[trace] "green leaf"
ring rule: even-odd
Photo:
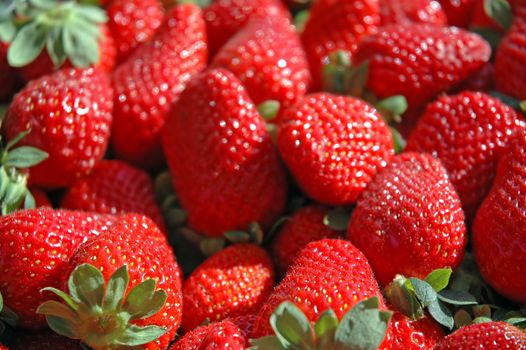
[[[431,316],[440,324],[446,327],[451,330],[454,325],[454,319],[449,309],[445,306],[437,299],[428,306],[428,311]]]
[[[437,294],[430,284],[424,281],[420,280],[416,278],[410,278],[409,280],[411,283],[418,299],[424,307],[428,307],[432,303],[437,300]]]
[[[139,319],[148,317],[158,312],[163,307],[167,297],[166,293],[162,290],[155,291],[156,285],[156,281],[152,279],[148,279],[133,288],[128,295],[123,305],[122,309],[130,314],[131,319]]]
[[[511,27],[511,25],[513,18],[512,10],[510,4],[505,0],[484,0],[484,9],[487,15],[503,28],[507,30]]]
[[[10,309],[8,307],[4,306],[4,307],[1,314],[0,313],[0,318],[7,324],[8,324],[13,327],[16,327],[19,319],[18,315]]]
[[[103,303],[103,310],[108,311],[117,310],[123,302],[126,290],[128,286],[129,280],[129,275],[127,269],[127,265],[123,265],[123,266],[114,272],[110,278],[107,284],[106,291]]]
[[[85,20],[89,22],[102,24],[107,22],[108,18],[105,11],[99,7],[93,6],[78,5],[77,8],[76,15],[81,17]]]
[[[46,48],[49,55],[53,63],[55,68],[57,69],[62,66],[62,65],[66,60],[66,54],[64,50],[62,39],[62,32],[61,28],[55,27],[50,30],[46,42]]]
[[[129,346],[136,346],[146,344],[155,340],[165,334],[167,330],[161,327],[152,325],[152,326],[141,327],[132,324],[128,326],[120,336],[115,340],[115,344]]]
[[[281,343],[279,339],[275,336],[265,336],[267,337],[263,337],[256,340],[251,340],[249,341],[253,345],[247,349],[249,350],[286,350],[287,348],[286,346]]]
[[[55,294],[63,300],[71,308],[75,311],[79,309],[79,305],[77,301],[73,300],[69,295],[62,291],[58,289],[51,287],[46,287],[41,290],[41,292],[46,292],[44,291],[50,292]]]
[[[350,213],[345,210],[346,209],[340,208],[336,208],[327,213],[323,220],[324,225],[334,230],[339,231],[346,231],[347,229],[350,218]]]
[[[0,200],[4,201],[3,200],[6,194],[7,188],[11,181],[4,168],[5,167],[0,167]]]
[[[360,97],[363,95],[368,76],[368,68],[369,62],[365,60],[364,62],[352,68],[351,73],[349,79],[348,93],[353,96]]]
[[[231,230],[233,231],[226,231],[224,234],[225,238],[230,242],[235,243],[247,243],[251,241],[251,237],[249,233],[242,231],[237,231]]]
[[[491,318],[485,317],[478,317],[473,320],[473,324],[477,324],[484,323],[492,322],[493,320]]]
[[[297,13],[294,18],[294,24],[296,28],[296,31],[299,33],[303,32],[303,31],[308,20],[310,16],[310,11],[308,10],[302,10]]]
[[[421,318],[424,314],[424,311],[415,294],[412,284],[404,276],[397,276],[392,283],[385,288],[385,294],[389,303],[395,306],[398,311],[407,316],[413,319]]]
[[[408,103],[406,99],[403,95],[396,95],[389,97],[380,101],[376,105],[376,107],[383,110],[388,111],[394,115],[400,116],[406,112],[408,108]]]
[[[77,315],[75,311],[70,308],[66,305],[59,302],[52,300],[50,300],[43,303],[37,308],[36,313],[39,314],[61,318],[67,321],[71,324],[76,324]]]
[[[321,349],[330,348],[332,345],[335,333],[338,327],[339,321],[335,313],[331,308],[322,314],[319,318],[314,327],[318,348],[323,348]]]
[[[394,149],[396,154],[398,154],[402,153],[405,148],[407,143],[405,139],[403,137],[395,128],[391,127],[389,127],[390,131],[391,131]]]
[[[4,215],[10,213],[18,208],[24,197],[27,190],[26,183],[24,182],[20,183],[14,182],[10,182],[7,186],[6,192],[2,202],[2,210]]]
[[[477,301],[474,296],[467,292],[447,290],[442,290],[438,295],[439,299],[444,302],[453,305],[463,306],[472,305],[476,305]]]
[[[11,167],[21,169],[28,168],[36,165],[40,163],[49,157],[49,154],[34,147],[26,146],[22,146],[12,150],[8,154],[4,166]]]
[[[16,28],[15,24],[10,20],[8,19],[6,20],[0,20],[0,41],[5,42],[3,43],[8,43],[12,41],[16,34]]]
[[[99,46],[97,40],[97,38],[90,34],[88,30],[81,30],[83,29],[87,29],[85,25],[82,21],[76,21],[76,27],[70,26],[66,26],[63,31],[63,38],[64,50],[67,56],[75,67],[82,68],[88,67],[92,63],[96,64],[99,60]]]
[[[72,328],[70,323],[65,319],[59,317],[51,316],[46,316],[46,320],[49,327],[52,330],[60,335],[64,336],[69,338],[76,339],[77,335],[76,336],[76,331]]]
[[[24,138],[24,137],[28,135],[31,131],[32,130],[28,129],[20,133],[11,140],[8,143],[5,148],[6,151],[8,151]]]
[[[294,304],[290,302],[282,302],[276,309],[270,318],[270,324],[275,332],[276,335],[284,345],[294,345],[299,346],[303,344],[314,344],[314,333],[309,321],[300,309]]]
[[[7,56],[9,65],[13,67],[23,67],[35,60],[37,56],[41,53],[46,43],[47,30],[35,22],[31,22],[20,29],[15,37],[9,47]]]
[[[81,264],[74,269],[68,281],[69,290],[73,300],[79,300],[91,309],[95,307],[102,307],[102,305],[104,294],[105,281],[101,271],[92,265],[88,264]]]
[[[437,292],[439,292],[446,288],[449,283],[452,273],[452,269],[447,268],[445,269],[439,269],[435,270],[428,275],[424,280]]]
[[[225,246],[226,242],[224,238],[205,238],[200,241],[200,249],[203,254],[207,256],[210,256],[222,250]]]
[[[28,190],[27,189],[24,201],[24,209],[32,209],[36,207],[36,202],[34,197],[30,191]]]
[[[276,100],[266,100],[257,106],[257,109],[259,113],[266,121],[270,121],[276,118],[280,110],[280,102]]]

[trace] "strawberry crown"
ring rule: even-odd
[[[106,285],[102,273],[97,268],[89,264],[82,264],[75,268],[68,280],[69,295],[60,290],[53,288],[45,288],[41,291],[49,291],[60,297],[65,304],[53,300],[47,301],[39,306],[37,313],[45,315],[50,328],[59,334],[70,338],[80,340],[93,350],[114,349],[142,349],[141,345],[154,341],[166,333],[167,329],[154,325],[140,327],[131,322],[151,317],[162,309],[168,296],[164,290],[156,290],[156,283],[155,279],[149,279],[135,286],[126,294],[129,282],[129,276],[126,264],[112,274]]]
[[[270,318],[270,323],[276,335],[264,337],[257,340],[252,340],[250,350],[284,350],[289,349],[330,350],[377,350],[384,339],[392,312],[379,310],[379,300],[376,296],[357,304],[339,321],[334,311],[330,309],[323,313],[315,324],[311,324],[303,312],[295,305],[288,301],[279,305]]]
[[[6,306],[4,304],[2,295],[0,292],[0,336],[4,333],[6,326],[6,324],[10,326],[15,327],[18,321],[18,316],[11,310]]]

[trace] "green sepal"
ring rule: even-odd
[[[243,243],[253,243],[257,245],[262,245],[264,238],[264,233],[261,227],[257,222],[250,223],[246,231],[236,230],[225,231],[224,235],[225,239],[229,242],[234,244]]]
[[[375,106],[383,118],[386,123],[391,124],[394,122],[399,123],[402,121],[402,115],[407,111],[408,107],[408,103],[406,98],[402,95],[395,95],[379,101],[375,104]]]
[[[327,63],[324,64],[322,74],[324,91],[341,94],[345,94],[347,92],[350,73],[352,76],[350,55],[347,51],[339,50],[329,54]]]
[[[395,151],[396,154],[399,154],[403,152],[405,148],[407,143],[406,141],[400,133],[395,128],[391,127],[389,127],[392,137],[393,143],[393,147]]]
[[[512,10],[510,5],[507,0],[484,0],[483,4],[485,13],[492,19],[500,26],[507,31],[511,27],[513,16]]]
[[[326,216],[323,219],[323,224],[328,227],[336,231],[345,231],[347,230],[351,214],[343,208],[339,207],[328,212]]]
[[[215,254],[222,250],[225,246],[226,242],[225,238],[204,238],[206,239],[202,239],[199,243],[200,251],[206,256],[210,256]]]
[[[18,320],[18,316],[10,309],[4,304],[3,297],[1,293],[0,294],[0,327],[3,329],[0,329],[0,337],[5,329],[5,324],[7,324],[13,327],[17,326]]]
[[[368,77],[369,63],[368,61],[365,61],[360,64],[356,66],[352,67],[348,74],[348,78],[346,80],[346,92],[351,95],[357,97],[364,97],[365,92],[365,88]]]
[[[334,338],[337,328],[338,330],[339,321],[335,313],[331,308],[322,314],[314,326],[315,335],[318,347],[323,349],[327,348],[331,348],[334,344]]]
[[[452,268],[446,268],[444,269],[438,269],[431,272],[424,280],[432,287],[434,291],[439,292],[446,288],[448,286],[452,273]]]
[[[294,23],[296,30],[299,34],[303,32],[308,21],[310,17],[310,11],[308,10],[300,10],[294,17]]]
[[[287,350],[288,348],[284,345],[281,342],[276,336],[267,336],[255,340],[251,339],[250,342],[252,346],[247,349],[249,350]]]
[[[11,167],[20,169],[24,169],[32,167],[40,163],[49,157],[47,153],[40,150],[34,147],[28,146],[21,146],[9,152],[7,156],[3,165],[7,167]]]
[[[290,347],[291,346],[302,347],[314,346],[315,342],[315,336],[314,331],[309,321],[302,311],[294,304],[290,302],[284,302],[278,306],[270,318],[270,324],[280,342],[286,346]]]
[[[259,113],[266,121],[270,121],[276,118],[280,110],[280,102],[276,100],[268,100],[263,102],[257,106],[257,109]]]

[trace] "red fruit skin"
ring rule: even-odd
[[[46,324],[44,317],[35,315],[36,308],[49,298],[51,294],[41,294],[40,289],[47,287],[60,287],[60,281],[66,270],[68,261],[77,247],[91,236],[107,231],[117,221],[114,216],[41,208],[16,212],[0,218],[0,291],[3,295],[5,304],[13,310],[20,317],[19,326],[30,329],[43,328]]]
[[[380,346],[378,350],[430,350],[434,349],[435,344],[442,340],[446,335],[439,324],[429,317],[425,317],[418,320],[412,320],[398,312],[394,312],[391,318],[387,332],[386,337]]]
[[[31,82],[19,93],[15,97],[9,108],[2,126],[5,138],[10,140],[30,128],[31,132],[18,144],[33,146],[49,154],[49,158],[30,169],[30,184],[47,189],[52,189],[70,186],[77,178],[89,174],[95,165],[103,158],[108,144],[112,119],[113,98],[111,85],[107,75],[95,69],[68,69],[59,71]]]
[[[164,149],[173,178],[173,183],[183,208],[187,211],[190,227],[207,236],[222,236],[226,230],[246,229],[251,222],[258,222],[265,228],[269,228],[277,220],[284,209],[287,191],[287,182],[285,172],[263,120],[237,78],[231,73],[221,69],[214,69],[201,74],[192,81],[170,113],[163,135]]]
[[[469,26],[477,0],[440,0],[441,5],[445,11],[448,21],[449,25],[461,27],[465,28]]]
[[[16,90],[18,83],[16,72],[13,68],[9,66],[7,59],[7,53],[9,45],[0,41],[0,80],[2,83],[0,86],[0,102],[6,102],[12,97]]]
[[[351,97],[339,96],[326,93],[318,93],[307,96],[285,113],[278,135],[278,143],[281,155],[299,185],[308,196],[321,203],[331,205],[346,205],[354,203],[378,170],[384,167],[394,154],[392,138],[390,131],[380,115],[373,107],[361,100]]]
[[[29,189],[35,200],[36,207],[47,207],[52,208],[53,206],[45,192],[39,189],[33,188]]]
[[[201,11],[197,6],[190,4],[175,7],[166,14],[164,22],[152,40],[139,48],[122,64],[117,68],[113,75],[113,84],[115,91],[115,100],[114,121],[112,131],[112,146],[117,157],[143,168],[154,168],[162,165],[163,159],[160,136],[165,123],[165,118],[172,104],[176,101],[190,79],[204,67],[207,61],[206,33]]]
[[[248,340],[238,327],[234,323],[229,320],[225,320],[220,322],[198,327],[186,334],[168,349],[171,350],[244,350],[248,345]]]
[[[279,17],[278,19],[255,20],[248,24],[223,46],[211,63],[211,67],[216,68],[222,67],[234,73],[247,90],[253,102],[257,105],[268,100],[276,100],[280,102],[280,114],[304,96],[309,87],[311,79],[307,59],[298,35],[288,19]]]
[[[108,231],[87,241],[78,248],[70,260],[68,272],[62,278],[64,290],[67,290],[67,279],[76,266],[87,262],[102,271],[106,282],[108,281],[112,273],[122,266],[127,265],[130,278],[127,292],[140,283],[150,278],[157,279],[157,289],[163,289],[167,294],[167,299],[163,308],[156,314],[145,319],[132,322],[139,326],[157,325],[168,331],[157,340],[141,346],[150,350],[165,349],[173,338],[181,322],[182,304],[182,294],[181,290],[182,278],[182,273],[175,259],[172,249],[166,240],[165,236],[150,218],[139,215],[129,214],[119,218],[119,222]]]
[[[210,57],[213,57],[226,42],[248,23],[252,20],[257,19],[273,18],[278,20],[283,19],[291,19],[290,13],[284,5],[278,0],[214,0],[211,5],[205,8],[203,12],[206,23],[208,42]]]
[[[470,24],[470,28],[487,28],[495,30],[503,34],[506,30],[502,27],[490,17],[487,14],[484,8],[484,0],[476,0],[473,10],[472,18]]]
[[[272,263],[266,251],[254,245],[246,244],[239,244],[231,246],[209,258],[194,271],[185,282],[183,288],[183,302],[184,308],[182,326],[183,330],[190,331],[200,325],[207,319],[214,321],[219,321],[229,318],[253,314],[258,311],[271,292],[275,281]]]
[[[49,330],[44,330],[36,332],[26,332],[22,334],[18,334],[11,345],[9,350],[40,350],[44,349],[63,350],[81,350],[82,348],[79,341],[77,341],[61,336],[54,332]],[[0,349],[2,349],[1,344]]]
[[[407,145],[406,150],[417,152],[428,153],[441,160],[448,173],[449,177],[461,199],[466,218],[470,221],[491,187],[495,174],[498,160],[507,147],[511,137],[525,127],[522,118],[514,110],[497,99],[483,93],[475,92],[464,92],[457,95],[442,97],[428,106],[426,111],[413,131]]]
[[[457,92],[470,91],[474,91],[489,92],[493,90],[495,85],[495,71],[494,64],[488,61],[481,69],[466,80],[455,89],[453,91]]]
[[[491,49],[488,43],[478,35],[453,27],[438,28],[430,25],[413,24],[405,25],[386,26],[376,34],[365,37],[361,42],[353,60],[354,66],[368,61],[368,75],[366,87],[381,99],[396,95],[402,95],[406,97],[410,108],[416,109],[433,99],[441,93],[450,90],[477,72],[489,61],[491,54]]]
[[[430,0],[380,0],[380,9],[381,23],[383,26],[393,24],[425,23],[438,26],[445,26],[447,23],[446,15],[438,1]]]
[[[153,183],[149,175],[145,172],[121,161],[115,160],[103,160],[97,165],[89,176],[77,180],[62,197],[61,208],[81,210],[99,213],[115,214],[136,213],[150,217],[162,230],[166,231],[164,221],[156,202]]]
[[[329,54],[340,49],[351,55],[355,52],[362,37],[376,32],[380,23],[379,0],[342,1],[338,0],[316,0],[311,8],[309,18],[301,36],[307,55],[313,79],[313,91],[322,89],[322,75],[324,62],[328,61]]]
[[[524,194],[526,190],[526,133],[518,133],[513,141],[507,154],[500,160],[495,180],[492,188],[479,209],[475,218],[472,231],[472,242],[474,254],[481,273],[485,280],[501,294],[510,299],[522,303],[526,302],[526,198]]]
[[[300,209],[289,219],[285,223],[276,235],[270,248],[271,253],[279,274],[284,275],[298,254],[308,243],[327,238],[339,238],[341,233],[330,228],[323,223],[325,216],[330,212],[329,208],[315,205],[311,205]]]
[[[136,47],[143,43],[148,41],[155,33],[162,22],[164,13],[162,3],[158,0],[113,0],[107,8],[108,22],[108,26],[114,40],[117,51],[117,61],[122,62],[131,54]]]
[[[99,52],[100,58],[98,63],[92,66],[100,70],[108,73],[112,71],[115,66],[117,53],[114,41],[106,24],[100,25],[102,36],[99,45]],[[45,49],[33,62],[16,70],[24,82],[28,82],[52,73],[57,70],[49,55]],[[67,68],[73,68],[72,64],[68,59],[60,68],[62,69]]]
[[[364,255],[348,241],[332,239],[324,239],[309,244],[301,251],[285,277],[274,290],[261,309],[256,320],[253,333],[253,339],[272,334],[272,329],[269,323],[269,318],[279,304],[287,300],[295,303],[305,314],[309,321],[315,322],[323,312],[331,307],[340,320],[345,313],[357,303],[364,299],[376,296],[380,299],[380,305],[384,307],[383,299],[371,268]]]
[[[363,193],[354,210],[348,228],[348,237],[358,249],[361,249],[371,264],[379,283],[384,286],[390,283],[397,274],[420,278],[424,278],[431,272],[439,268],[456,268],[462,260],[467,242],[467,233],[460,201],[440,161],[429,155],[409,152],[395,157],[389,165],[375,177]]]
[[[501,350],[503,349],[518,350],[526,348],[526,332],[504,322],[488,322],[486,323],[475,324],[463,327],[449,335],[435,346],[434,350],[476,350],[480,349],[489,350]]]

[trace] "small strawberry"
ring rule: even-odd
[[[16,336],[9,349],[12,350],[40,350],[44,349],[63,350],[83,350],[79,342],[59,335],[48,330],[42,330],[44,331],[30,332],[25,332]]]
[[[164,230],[164,222],[156,202],[153,184],[148,174],[123,162],[116,160],[102,160],[93,170],[89,176],[79,179],[70,187],[61,200],[61,207],[67,209],[83,210],[92,212],[113,214],[136,213],[150,217],[160,228]]]
[[[12,97],[15,92],[18,85],[18,79],[15,70],[8,65],[7,58],[8,44],[3,42],[0,39],[0,81],[2,81],[0,88],[0,102],[8,101]]]
[[[448,21],[449,25],[467,28],[469,26],[476,3],[479,0],[440,0],[441,5],[445,11]]]
[[[285,18],[278,17],[277,19],[253,21],[240,31],[222,47],[211,63],[211,67],[223,67],[236,75],[245,87],[254,103],[258,105],[268,100],[275,100],[281,103],[280,112],[288,108],[304,96],[308,89],[311,79],[307,60],[299,38],[289,20]]]
[[[3,295],[6,303],[19,317],[19,324],[24,328],[41,328],[45,323],[44,318],[36,316],[35,311],[39,304],[47,297],[39,292],[42,288],[49,286],[59,287],[59,281],[64,274],[69,259],[73,254],[75,249],[90,236],[99,234],[109,229],[115,223],[116,218],[112,216],[41,208],[16,212],[9,215],[0,217],[0,264],[1,268],[0,281],[0,291]]]
[[[206,65],[207,53],[205,33],[205,26],[200,9],[192,3],[175,7],[166,14],[163,24],[151,41],[141,46],[122,64],[113,73],[113,84],[115,91],[114,121],[112,131],[112,146],[117,156],[138,166],[150,168],[163,164],[160,134],[165,122],[166,115],[172,104],[176,100],[188,81]]]
[[[239,244],[231,246],[209,258],[194,271],[184,283],[183,292],[183,302],[184,308],[182,326],[185,331],[189,331],[202,324],[204,320],[218,321],[234,317],[253,314],[258,311],[272,290],[274,283],[274,270],[268,254],[262,249],[254,245],[244,244]]]
[[[117,59],[120,63],[129,56],[137,46],[147,41],[153,36],[163,20],[163,6],[159,0],[113,0],[107,8],[107,12],[109,19],[108,26],[115,43],[117,51]]]
[[[394,350],[398,349],[403,350],[430,350],[434,349],[435,344],[442,340],[445,336],[444,332],[440,325],[428,317],[426,317],[416,320],[412,320],[399,312],[393,312],[386,337],[380,348],[386,350],[390,349]]]
[[[526,302],[526,200],[524,194],[526,190],[526,133],[518,133],[511,144],[507,154],[500,160],[492,189],[485,199],[478,211],[475,218],[472,231],[472,242],[474,254],[481,273],[485,280],[501,294],[508,298],[521,303]]]
[[[514,134],[525,126],[522,118],[514,110],[497,99],[483,93],[475,92],[464,92],[457,95],[442,97],[428,106],[426,111],[413,131],[407,145],[406,150],[418,152],[429,153],[440,159],[461,199],[466,217],[470,220],[490,188],[494,178],[498,159],[508,145],[508,141]]]
[[[392,137],[388,127],[378,112],[371,105],[352,97],[338,96],[325,93],[319,93],[307,96],[286,112],[280,125],[278,136],[278,143],[281,155],[298,183],[306,194],[318,202],[333,205],[345,205],[354,203],[378,170],[384,167],[394,154]]]
[[[308,243],[327,238],[338,238],[342,233],[332,229],[324,223],[324,219],[329,214],[330,209],[320,206],[311,205],[300,209],[292,215],[278,231],[271,245],[270,250],[275,262],[280,275],[284,275],[294,260],[297,255]]]
[[[69,262],[69,273],[62,275],[63,289],[69,289],[71,297],[53,288],[45,290],[55,291],[67,304],[49,301],[39,306],[38,312],[46,315],[49,326],[58,333],[71,338],[80,340],[94,350],[112,349],[121,346],[136,346],[147,349],[165,349],[173,338],[181,320],[182,303],[181,286],[182,278],[180,269],[164,235],[149,218],[137,215],[127,215],[120,218],[117,224],[98,237],[94,237],[79,246]],[[104,281],[108,281],[106,294]],[[78,328],[79,322],[87,326]],[[70,276],[66,282],[64,276]]]
[[[248,344],[248,340],[241,330],[230,320],[225,320],[223,321],[198,327],[186,334],[168,349],[171,350],[227,350],[245,350]]]
[[[257,222],[268,229],[284,209],[287,190],[285,171],[280,161],[264,122],[240,82],[233,74],[221,69],[214,69],[201,74],[190,83],[170,113],[164,131],[163,140],[165,152],[173,178],[173,183],[182,206],[187,210],[189,225],[200,233],[209,236],[222,236],[226,230],[244,230],[251,222]]]
[[[506,323],[502,322],[488,322],[486,323],[475,324],[463,327],[449,335],[434,347],[434,350],[475,350],[479,349],[490,350],[501,350],[503,349],[518,350],[526,348],[526,333],[522,330]]]
[[[308,58],[313,78],[313,90],[319,90],[322,86],[322,77],[323,65],[327,62],[329,54],[338,50],[342,50],[351,55],[356,51],[360,39],[365,35],[376,32],[377,27],[380,23],[379,4],[379,0],[366,0],[350,1],[328,0],[318,0],[313,5],[310,11],[310,15],[302,35],[302,39]]]
[[[14,99],[9,108],[2,126],[5,137],[10,141],[24,131],[32,130],[19,144],[30,145],[48,153],[49,158],[29,170],[31,184],[45,188],[57,188],[71,185],[76,178],[87,175],[103,157],[108,144],[112,117],[111,112],[113,107],[111,86],[107,76],[95,69],[72,69],[62,70],[29,83]]]
[[[383,26],[393,24],[425,23],[439,26],[443,26],[447,24],[447,20],[446,15],[438,1],[430,0],[380,0],[380,9],[381,23]]]
[[[467,242],[467,235],[460,201],[440,161],[428,155],[409,152],[398,156],[382,171],[378,174],[363,193],[352,215],[348,229],[348,237],[358,249],[361,249],[371,264],[377,278],[381,285],[387,285],[398,274],[422,278],[426,276],[435,269],[447,267],[455,268],[462,260]]]
[[[273,18],[278,20],[285,19],[290,19],[290,14],[284,5],[278,0],[214,0],[211,5],[204,9],[204,18],[206,22],[209,51],[211,57],[235,34],[247,24],[250,20],[255,19]]]

